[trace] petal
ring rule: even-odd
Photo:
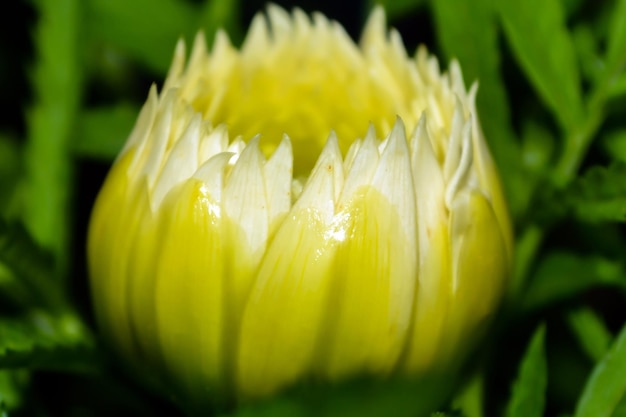
[[[275,231],[279,223],[288,212],[291,206],[291,191],[293,160],[291,143],[288,136],[284,135],[283,139],[277,149],[263,167],[263,172],[268,205],[268,218],[270,226],[270,236]]]
[[[160,255],[155,258],[156,287],[154,293],[158,331],[163,358],[171,377],[182,384],[184,391],[191,393],[193,401],[206,401],[208,395],[218,398],[225,381],[226,369],[224,348],[228,330],[224,322],[224,286],[228,248],[223,240],[223,225],[220,207],[209,193],[203,182],[194,178],[178,187],[164,199],[159,219],[160,237],[163,241]]]
[[[512,266],[513,250],[513,232],[512,225],[503,188],[501,184],[496,165],[493,160],[490,154],[479,123],[475,103],[475,98],[477,90],[477,83],[471,87],[468,100],[470,104],[471,118],[473,135],[472,135],[474,151],[474,168],[477,172],[484,191],[489,197],[492,205],[506,245],[509,270]]]
[[[332,273],[333,290],[327,313],[325,339],[320,357],[321,374],[334,379],[342,378],[360,371],[386,373],[393,369],[403,349],[410,324],[416,277],[418,256],[417,249],[413,183],[408,149],[401,122],[398,122],[391,134],[370,185],[366,185],[356,192],[342,211],[337,214],[332,234],[340,241]]]
[[[332,220],[335,176],[334,171],[342,169],[341,160],[333,162],[333,147],[323,153],[300,198],[276,234],[262,262],[243,316],[239,348],[237,383],[243,397],[255,397],[271,393],[306,373],[311,365],[324,315],[330,278],[328,271],[333,259],[333,238],[327,234],[328,223]]]
[[[99,322],[103,324],[103,333],[129,357],[136,359],[138,354],[130,319],[128,292],[128,282],[133,278],[128,274],[129,266],[133,260],[131,256],[133,242],[142,218],[150,214],[149,197],[143,180],[133,184],[127,174],[135,152],[131,150],[116,163],[110,173],[104,186],[99,195],[93,211],[89,233],[88,251],[93,297]]]
[[[165,195],[175,186],[187,179],[196,171],[198,162],[196,157],[198,150],[201,131],[201,116],[197,112],[192,118],[187,127],[183,135],[175,144],[169,153],[161,171],[158,176],[152,194],[152,201],[153,207],[158,207]]]
[[[268,204],[263,173],[264,158],[258,146],[258,136],[246,146],[239,157],[228,178],[222,196],[223,218],[225,222],[223,240],[228,249],[224,261],[228,267],[224,293],[226,310],[224,326],[234,329],[239,326],[245,303],[253,284],[254,276],[266,248],[269,231]],[[231,363],[236,355],[237,337],[226,341],[228,345],[225,348],[231,358],[227,361]]]
[[[419,254],[419,281],[413,315],[414,319],[404,366],[409,373],[419,372],[431,367],[438,356],[441,347],[448,307],[451,281],[451,269],[448,224],[448,214],[445,204],[445,183],[442,170],[437,160],[427,132],[425,116],[422,118],[412,138],[412,163],[414,174],[418,228]]]
[[[450,216],[450,232],[452,267],[452,279],[450,307],[447,324],[444,356],[462,350],[469,342],[477,337],[495,311],[502,294],[509,266],[507,261],[506,244],[490,201],[479,191],[465,191],[458,194],[453,203]]]

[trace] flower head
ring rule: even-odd
[[[512,249],[510,225],[497,174],[478,124],[475,102],[477,85],[466,91],[458,63],[452,62],[449,73],[440,73],[437,60],[421,46],[414,57],[408,56],[397,31],[387,32],[382,8],[373,10],[358,47],[338,24],[317,13],[310,18],[297,9],[292,15],[275,6],[268,7],[268,17],[256,15],[241,50],[235,49],[221,31],[210,53],[199,34],[186,66],[184,45],[179,42],[171,68],[160,95],[153,86],[126,145],[112,169],[94,208],[89,237],[89,262],[96,313],[104,334],[131,362],[155,369],[193,400],[204,401],[214,396],[246,398],[267,395],[305,378],[333,381],[358,374],[418,373],[455,364],[497,306],[510,266]]]

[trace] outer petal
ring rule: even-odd
[[[448,212],[445,206],[445,184],[442,171],[437,160],[426,129],[426,122],[423,117],[412,140],[412,165],[414,172],[419,244],[419,262],[418,283],[413,315],[414,319],[405,362],[405,371],[410,373],[423,371],[430,368],[438,359],[445,330],[446,317],[448,313],[451,281],[450,235],[448,229]]]
[[[223,225],[220,208],[201,181],[193,178],[171,192],[163,203],[159,220],[160,238],[164,241],[160,257],[155,259],[157,278],[156,296],[157,320],[160,344],[167,369],[176,381],[181,381],[186,392],[190,393],[195,401],[207,401],[207,397],[220,398],[220,392],[216,390],[225,384],[224,340],[231,329],[224,327],[224,286],[225,254],[230,252],[223,239]]]
[[[409,152],[402,123],[398,121],[386,141],[386,145],[370,184],[357,189],[336,217],[337,221],[334,233],[341,242],[339,246],[332,276],[334,288],[325,325],[327,329],[325,345],[321,350],[321,373],[335,380],[361,371],[387,374],[394,368],[403,349],[410,325],[417,267],[417,253],[414,187]],[[359,154],[352,169],[358,169]],[[367,152],[367,147],[364,143],[362,152]]]
[[[332,236],[328,232],[328,226],[334,211],[335,178],[337,169],[342,169],[336,144],[329,143],[319,160],[314,171],[297,203],[275,235],[261,264],[242,321],[237,369],[237,381],[239,391],[243,397],[254,397],[269,394],[307,373],[311,367],[327,304],[328,288],[331,282],[329,271],[332,265],[336,245]]]
[[[130,255],[133,238],[139,223],[140,215],[148,206],[148,197],[142,188],[130,182],[127,172],[132,161],[134,152],[128,151],[116,164],[110,173],[99,195],[94,208],[89,232],[88,253],[93,297],[97,316],[102,325],[104,334],[130,358],[138,356],[131,328],[127,292],[128,284],[127,265],[132,262]]]
[[[326,307],[330,280],[328,271],[331,267],[334,253],[333,242],[326,237],[324,223],[314,211],[302,210],[287,219],[278,232],[261,266],[256,283],[244,315],[240,340],[238,371],[238,384],[242,397],[254,397],[269,394],[301,377],[310,370],[314,356]]]
[[[506,200],[496,166],[490,154],[479,123],[475,109],[472,116],[473,146],[474,166],[478,174],[482,186],[486,189],[498,223],[500,227],[506,249],[509,274],[512,266],[513,250],[513,244],[514,240],[513,235],[512,225],[507,205]],[[477,87],[475,83],[470,92],[470,101],[474,107],[475,96]]]
[[[458,194],[451,207],[450,222],[452,269],[453,278],[451,292],[450,311],[448,316],[445,347],[450,351],[441,353],[445,356],[452,353],[468,340],[476,338],[475,333],[480,332],[490,316],[494,312],[503,290],[509,266],[507,260],[507,247],[495,213],[490,202],[480,191],[463,191]]]
[[[341,241],[331,275],[333,288],[324,325],[327,330],[320,345],[320,372],[323,376],[337,379],[361,372],[387,373],[395,366],[405,342],[410,320],[410,306],[413,298],[415,269],[415,245],[410,244],[398,213],[380,193],[372,188],[366,188],[358,193],[344,211],[338,214],[338,221],[334,233]]]

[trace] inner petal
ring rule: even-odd
[[[207,58],[200,75],[194,71],[194,81],[200,89],[187,89],[191,105],[215,126],[225,123],[231,137],[241,136],[245,142],[261,133],[261,150],[269,157],[286,133],[292,139],[295,176],[308,176],[331,131],[336,133],[340,149],[344,155],[354,140],[365,136],[370,125],[375,129],[377,137],[386,137],[399,114],[412,129],[414,109],[411,102],[416,86],[406,82],[408,78],[398,75],[415,63],[403,55],[400,61],[398,56],[389,57],[397,52],[390,48],[384,32],[379,33],[382,41],[365,51],[360,49],[339,26],[328,21],[318,19],[314,22],[300,19],[292,22],[291,30],[272,31],[269,26],[264,27],[272,41],[258,44],[266,50],[262,52],[245,48],[241,52],[230,46],[225,46],[223,38]],[[398,100],[397,91],[405,92],[403,99]],[[251,32],[249,36],[261,36],[257,30]]]

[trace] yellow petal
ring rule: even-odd
[[[452,282],[445,345],[449,351],[442,352],[444,356],[466,345],[482,331],[494,312],[502,293],[508,271],[507,247],[495,213],[490,202],[480,191],[465,191],[458,194],[453,203],[450,216],[450,234],[452,265]]]
[[[128,265],[132,261],[130,257],[133,237],[140,222],[141,215],[148,207],[148,198],[145,192],[130,181],[127,172],[133,159],[133,152],[129,150],[116,164],[109,175],[101,191],[94,207],[89,231],[88,252],[92,290],[96,313],[103,328],[105,335],[129,357],[136,357],[137,353],[130,322],[128,299],[128,285],[129,277],[127,273]]]
[[[338,237],[339,244],[331,276],[333,288],[325,323],[326,330],[320,354],[320,374],[333,379],[338,379],[360,372],[388,373],[394,368],[401,353],[409,330],[417,269],[417,250],[414,188],[408,149],[402,124],[398,122],[387,139],[387,143],[370,183],[357,188],[336,216],[336,222],[333,227],[333,234]],[[352,170],[360,170],[360,160],[369,158],[371,151],[366,140],[355,158]],[[351,172],[345,184],[350,184]]]
[[[262,262],[243,316],[239,347],[237,370],[238,389],[243,397],[255,397],[271,393],[300,377],[309,370],[313,360],[319,335],[323,325],[327,294],[331,279],[328,271],[333,261],[335,238],[327,231],[334,212],[334,197],[342,165],[336,140],[330,138],[298,201],[276,234]]]
[[[419,244],[419,266],[417,291],[413,315],[414,320],[404,365],[405,372],[414,373],[422,372],[434,366],[439,357],[448,309],[451,280],[451,269],[450,246],[448,227],[448,214],[445,204],[445,184],[443,172],[438,163],[426,127],[426,120],[423,116],[412,138],[412,165],[414,172]]]
[[[219,398],[220,393],[217,389],[223,387],[225,375],[224,340],[233,329],[224,326],[224,289],[225,255],[230,251],[223,239],[223,225],[221,209],[202,181],[193,178],[172,191],[164,200],[159,219],[159,237],[163,242],[159,256],[155,257],[156,288],[154,294],[147,292],[145,297],[156,297],[156,313],[160,346],[167,369],[175,381],[179,381],[197,402],[210,395]]]
[[[335,261],[330,276],[333,286],[324,325],[327,330],[320,345],[318,374],[331,379],[338,379],[360,372],[387,373],[393,369],[401,353],[406,338],[410,320],[410,311],[414,290],[416,246],[409,244],[401,219],[386,198],[373,188],[367,188],[358,193],[344,211],[338,214],[334,234],[340,238]]]
[[[326,311],[330,278],[328,274],[335,252],[333,240],[327,238],[325,224],[316,210],[304,209],[288,217],[277,233],[261,265],[256,282],[243,317],[239,348],[238,387],[243,398],[263,396],[274,392],[310,371]]]

